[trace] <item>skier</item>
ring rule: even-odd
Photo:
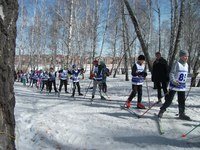
[[[38,89],[37,84],[39,77],[39,71],[35,70],[32,75],[31,77],[32,79],[30,83],[30,85],[32,88],[34,83],[35,85]]]
[[[59,89],[59,93],[60,93],[63,85],[64,83],[65,93],[69,93],[67,90],[68,78],[68,74],[69,72],[66,66],[65,65],[64,69],[60,70],[59,73],[60,84]]]
[[[41,92],[40,90],[41,94],[44,88],[44,85],[46,85],[46,91],[49,91],[49,80],[48,82],[49,78],[48,72],[44,71],[42,71],[40,75],[41,83]]]
[[[98,67],[98,60],[94,60],[93,63],[93,70],[91,71],[89,79],[93,79],[95,75],[94,72],[94,69],[95,71]]]
[[[157,88],[157,92],[158,102],[161,102],[162,95],[161,94],[161,88],[162,88],[165,95],[166,95],[167,91],[168,93],[167,88],[169,80],[168,65],[166,60],[162,57],[161,58],[161,53],[159,52],[157,52],[155,53],[156,59],[153,64],[152,75],[152,80],[156,86]],[[161,85],[162,83],[162,87]]]
[[[24,86],[26,86],[27,78],[27,73],[25,72],[21,74],[21,80]]]
[[[90,85],[92,81],[95,76],[94,71],[95,70],[98,68],[98,60],[94,60],[93,63],[93,68],[91,72],[90,71],[90,75],[89,79],[91,79],[91,81],[89,85]],[[89,87],[87,88],[89,89],[93,89],[93,86]]]
[[[99,86],[99,90],[101,98],[101,99],[105,99],[105,97],[103,97],[101,92],[102,88],[102,82],[104,74],[104,70],[103,72],[105,65],[103,61],[102,62],[101,60],[100,65],[95,65],[93,72],[94,77],[93,78],[93,85],[92,98],[93,101],[97,87],[97,85]]]
[[[163,114],[170,105],[171,104],[175,94],[177,91],[178,97],[179,117],[180,119],[185,120],[190,120],[190,117],[186,115],[185,114],[185,100],[186,83],[188,71],[188,66],[187,62],[188,58],[188,53],[185,51],[184,50],[180,50],[179,55],[179,60],[174,63],[172,67],[171,71],[169,75],[170,79],[170,88],[169,95],[168,93],[165,97],[165,102],[160,109],[160,110],[157,117],[162,118]]]
[[[142,99],[142,85],[144,81],[146,76],[147,76],[147,74],[145,70],[146,70],[144,62],[145,62],[145,56],[143,55],[139,55],[138,58],[137,62],[133,65],[132,70],[132,91],[127,100],[124,106],[127,108],[130,108],[132,99],[136,96],[136,93],[138,93],[137,106],[137,108],[141,109],[145,109],[145,106],[141,103]]]
[[[109,77],[109,69],[108,69],[103,61],[100,62],[100,63],[102,66],[103,67],[102,72],[103,76],[102,77],[102,92],[105,93],[107,92],[107,87],[106,80],[108,75]]]
[[[50,94],[52,89],[52,85],[53,83],[55,93],[58,93],[56,86],[56,78],[57,72],[54,71],[53,67],[50,68],[49,77],[49,92]]]
[[[75,64],[73,65],[72,66],[72,70],[68,73],[71,75],[70,79],[72,80],[73,84],[73,92],[71,97],[74,97],[76,88],[77,85],[79,95],[82,96],[83,95],[80,91],[80,89],[81,91],[79,82],[80,80],[80,76],[81,74],[83,80],[84,75],[83,77],[84,71],[83,67],[82,69],[78,69]]]
[[[33,77],[35,73],[34,69],[33,71],[32,69],[29,74],[29,85],[28,86],[34,85],[33,84]]]

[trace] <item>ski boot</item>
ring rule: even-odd
[[[157,102],[157,104],[162,103],[162,101],[160,97]]]
[[[140,109],[145,109],[145,106],[141,103],[137,103],[137,108]]]
[[[131,106],[131,101],[127,100],[124,105],[125,108],[130,108]]]
[[[107,99],[103,96],[101,96],[101,100],[105,100]]]
[[[179,113],[179,119],[184,120],[191,120],[189,116],[185,115],[185,113],[181,113],[180,115]]]
[[[160,109],[159,113],[158,114],[158,118],[162,118],[163,114],[165,111],[166,110]]]
[[[81,93],[79,93],[79,96],[83,96],[83,94]]]

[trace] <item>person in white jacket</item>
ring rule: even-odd
[[[185,95],[186,87],[186,83],[188,72],[188,66],[187,62],[188,58],[188,54],[186,51],[182,50],[179,53],[179,55],[180,59],[174,63],[171,70],[169,75],[170,81],[169,85],[170,87],[169,94],[166,94],[165,98],[165,102],[160,109],[160,110],[157,117],[162,118],[163,114],[166,110],[171,104],[175,94],[176,94],[177,91],[178,97],[179,117],[180,119],[185,120],[190,120],[190,117],[185,114],[185,99],[186,101]]]

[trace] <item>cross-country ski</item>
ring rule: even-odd
[[[137,118],[139,118],[140,115],[135,112],[133,112],[135,111],[131,109],[133,108],[128,108],[123,105],[120,105],[120,108],[127,111],[131,114]]]
[[[161,118],[159,118],[157,114],[154,114],[155,118],[157,124],[158,130],[161,135],[165,133],[163,127],[162,123]]]

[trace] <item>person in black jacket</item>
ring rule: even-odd
[[[161,53],[159,52],[157,52],[155,53],[156,59],[153,64],[152,75],[152,80],[157,88],[157,92],[158,102],[161,102],[162,95],[161,92],[161,88],[162,88],[165,95],[166,95],[168,91],[167,92],[167,88],[169,80],[169,69],[167,61],[162,57],[161,58]]]

